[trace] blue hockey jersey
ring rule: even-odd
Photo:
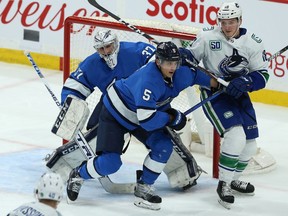
[[[109,68],[104,59],[103,60],[97,52],[96,52],[89,56],[82,62],[79,65],[76,71],[72,73],[65,83],[62,89],[61,96],[62,105],[68,95],[71,94],[76,96],[84,100],[94,91],[94,87],[98,87],[103,94],[105,94],[109,86],[110,86],[117,80],[128,77],[134,72],[145,64],[153,56],[155,49],[152,45],[146,43],[140,42],[135,43],[133,42],[120,42],[120,46],[118,56],[118,63],[114,69]]]
[[[164,111],[170,106],[170,102],[183,90],[189,86],[196,84],[203,86],[210,87],[210,77],[207,75],[197,70],[195,71],[190,69],[189,67],[183,66],[176,70],[173,76],[173,82],[169,83],[164,80],[161,72],[154,61],[149,63],[127,78],[116,81],[114,85],[109,89],[103,100],[105,106],[118,122],[128,129],[132,130],[140,126],[149,131],[155,130],[166,126],[169,120],[169,115]]]

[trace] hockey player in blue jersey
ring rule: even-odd
[[[97,32],[94,38],[94,46],[97,52],[86,58],[79,66],[76,71],[72,73],[65,83],[62,92],[62,101],[63,107],[59,114],[59,118],[56,119],[52,132],[70,142],[57,148],[49,157],[46,164],[48,168],[62,175],[64,179],[69,177],[66,175],[74,168],[82,163],[87,156],[80,149],[74,138],[77,132],[82,129],[87,117],[78,104],[74,106],[68,106],[68,99],[72,103],[69,97],[74,96],[73,101],[78,101],[81,106],[86,102],[82,101],[91,94],[96,86],[105,94],[106,90],[116,80],[127,77],[148,61],[155,52],[155,48],[149,44],[138,42],[139,43],[123,42],[119,43],[115,34],[108,30]],[[190,152],[185,159],[181,156],[181,152],[185,151],[185,146],[180,144],[181,140],[177,144],[177,151],[173,149],[173,153],[165,167],[164,171],[168,178],[171,187],[175,187],[186,190],[186,189],[196,185],[196,181],[202,172]],[[101,98],[90,118],[86,127],[88,130],[85,134],[85,138],[94,153],[96,148],[97,125],[102,104]],[[106,185],[101,182],[106,191],[111,192]],[[75,116],[85,116],[80,118],[80,123],[76,120]],[[174,131],[172,139],[179,136]],[[64,118],[62,113],[65,113]],[[67,94],[69,96],[67,101]]]
[[[255,155],[257,147],[255,139],[258,137],[258,130],[255,112],[248,93],[264,88],[269,77],[268,70],[268,64],[266,58],[266,54],[262,40],[253,33],[244,28],[240,28],[242,21],[242,10],[237,2],[223,3],[218,12],[218,16],[219,26],[213,27],[209,29],[204,29],[198,34],[196,39],[191,45],[190,50],[191,60],[197,63],[202,62],[206,69],[230,82],[226,89],[227,94],[223,94],[203,106],[206,115],[223,138],[221,149],[219,164],[219,182],[217,190],[219,201],[224,207],[229,208],[234,201],[233,190],[245,194],[254,194],[255,187],[252,184],[239,179],[252,156]],[[213,93],[208,89],[202,88],[201,94],[203,99],[210,96]]]
[[[116,81],[109,89],[103,100],[104,105],[101,110],[99,121],[96,155],[99,155],[86,161],[71,171],[67,184],[67,195],[70,200],[76,200],[84,180],[112,174],[116,172],[122,165],[121,156],[124,143],[124,134],[130,132],[150,150],[143,163],[143,168],[142,172],[138,172],[137,183],[134,194],[136,198],[134,205],[141,207],[156,210],[160,209],[162,199],[154,193],[153,188],[154,183],[163,170],[170,156],[173,146],[171,139],[164,128],[168,126],[176,130],[182,129],[186,123],[186,118],[184,114],[177,110],[171,108],[170,103],[179,93],[187,87],[196,84],[209,88],[218,86],[218,82],[205,74],[195,69],[184,66],[180,66],[180,55],[177,46],[171,42],[162,42],[157,46],[156,53],[156,60],[149,63],[137,71],[127,78]]]
[[[101,30],[96,33],[94,37],[94,47],[97,52],[87,57],[84,61],[80,63],[76,71],[71,73],[70,77],[66,80],[61,93],[61,102],[63,103],[68,95],[71,94],[76,96],[84,100],[93,92],[96,86],[104,95],[109,87],[117,80],[128,77],[132,73],[147,63],[154,53],[155,49],[152,45],[142,42],[125,42],[123,41],[119,42],[116,34],[110,30]],[[99,114],[102,104],[102,98],[101,98],[89,120],[87,125],[87,129],[90,129],[98,123]]]
[[[63,105],[68,95],[77,97],[81,101],[86,99],[89,95],[93,93],[94,88],[98,88],[102,94],[102,95],[106,93],[108,88],[117,80],[128,77],[139,68],[146,64],[154,54],[156,48],[150,44],[142,42],[137,42],[119,41],[117,35],[112,31],[107,29],[97,31],[94,37],[94,42],[93,46],[96,52],[84,59],[79,65],[76,71],[72,72],[68,79],[65,82],[61,94],[61,104]],[[67,162],[66,166],[61,165],[61,160],[55,160],[55,158],[51,158],[54,167],[60,167],[59,173],[67,173],[66,170],[75,167],[75,162],[80,164],[83,160],[83,155],[77,144],[73,138],[67,138],[67,134],[71,137],[78,132],[78,129],[82,130],[82,124],[79,128],[70,126],[64,130],[59,127],[67,124],[64,123],[56,128],[52,129],[52,132],[65,139],[70,141],[65,145],[57,148],[55,156],[59,159],[63,157]],[[95,149],[99,115],[102,105],[102,96],[101,96],[88,121],[86,128],[88,131],[85,135],[86,140],[95,152]],[[72,115],[70,119],[67,118],[67,122],[74,122],[75,113],[80,113],[77,105],[75,109],[71,111]],[[84,116],[82,122],[86,123],[87,115],[79,114]],[[63,151],[68,152],[67,154],[62,154]],[[48,167],[53,168],[51,167],[48,160]],[[64,110],[68,107],[63,106]],[[58,125],[57,120],[56,121],[55,125]],[[70,150],[74,148],[74,152]],[[58,172],[58,169],[53,171]],[[66,121],[64,117],[63,121]]]

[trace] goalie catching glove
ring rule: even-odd
[[[185,127],[187,119],[185,115],[178,110],[171,108],[165,111],[169,114],[170,118],[170,120],[167,125],[168,126],[173,129],[178,131]]]
[[[82,129],[89,115],[89,110],[87,102],[78,98],[78,97],[72,95],[68,95],[53,126],[51,131],[58,136],[66,140],[70,140],[74,139],[74,138],[78,132],[78,131]]]

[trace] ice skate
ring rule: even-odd
[[[160,210],[160,205],[162,201],[161,197],[158,197],[160,196],[154,194],[154,189],[152,185],[149,185],[142,182],[138,182],[135,188],[135,190],[134,194],[136,198],[135,199],[134,204],[139,207],[145,208],[153,210]]]
[[[217,193],[219,197],[218,202],[224,207],[228,209],[230,209],[232,204],[234,203],[234,197],[232,193],[232,191],[230,187],[227,183],[223,181],[219,181],[217,189]]]
[[[248,182],[237,180],[233,180],[231,183],[231,188],[232,190],[237,192],[238,193],[246,195],[250,195],[252,196],[254,195],[255,187],[251,184]]]
[[[139,181],[140,177],[139,179],[140,172],[142,175],[142,172],[137,171],[137,178],[138,180],[135,189],[134,194],[136,198],[135,197],[134,205],[138,206],[139,207],[154,210],[160,210],[160,205],[162,201],[161,197],[158,197],[160,196],[154,194],[154,189],[152,185],[145,184],[142,180]]]
[[[83,179],[79,176],[77,169],[78,171],[78,168],[74,168],[70,173],[69,178],[67,181],[67,186],[66,191],[67,189],[67,201],[69,204],[69,201],[75,201],[78,197],[79,192],[83,183]]]

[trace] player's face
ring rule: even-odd
[[[220,20],[220,22],[221,28],[223,32],[227,38],[230,38],[238,36],[239,32],[239,28],[241,24],[241,20],[238,20],[238,18],[233,18],[235,19],[224,19]]]
[[[113,43],[106,45],[103,47],[97,49],[97,52],[101,55],[106,56],[112,54],[114,50],[114,43]]]
[[[177,61],[161,61],[163,62],[159,63],[160,69],[164,78],[172,78],[174,73],[178,67],[179,66],[179,62]]]

